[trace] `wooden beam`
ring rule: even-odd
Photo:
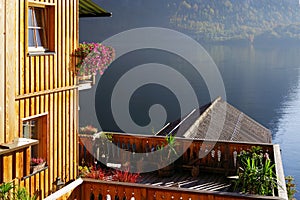
[[[277,178],[278,190],[278,196],[285,199],[288,199],[287,195],[287,191],[285,181],[285,179],[283,167],[281,156],[280,146],[277,144],[275,144],[273,148],[274,148],[274,157],[275,169]]]
[[[54,193],[43,200],[48,200],[57,199],[61,197],[65,194],[73,190],[77,187],[83,183],[83,180],[80,178],[76,180],[59,190]]]
[[[78,86],[66,86],[68,87],[63,87],[55,89],[39,91],[40,92],[35,92],[22,95],[18,95],[16,98],[16,100],[18,100],[34,97],[44,95],[56,93],[64,91],[73,90],[78,88]]]
[[[6,133],[5,142],[12,141],[17,135],[17,127],[16,112],[17,108],[15,107],[16,85],[16,71],[18,64],[18,49],[19,42],[18,41],[18,16],[17,18],[18,10],[18,1],[6,1],[6,17],[7,21],[5,25],[6,25],[6,33],[10,33],[6,35],[6,44],[7,44],[5,53],[6,61],[4,65],[6,69],[5,74],[6,78],[5,82],[6,88],[6,99],[5,97],[6,103]]]
[[[5,104],[5,98],[6,100],[5,91],[5,70],[6,56],[5,58],[6,47],[5,43],[6,39],[5,35],[6,31],[5,23],[6,17],[6,0],[1,0],[3,1],[0,1],[0,47],[0,95],[0,143],[4,143],[5,141],[5,111],[6,113]]]

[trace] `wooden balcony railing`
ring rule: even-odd
[[[84,179],[84,183],[81,187],[81,199],[88,199],[92,191],[95,196],[100,194],[105,195],[108,189],[114,196],[116,192],[121,194],[125,191],[129,196],[133,191],[137,199],[152,199],[149,197],[157,196],[153,199],[169,199],[173,196],[178,199],[207,199],[286,199],[286,191],[279,146],[267,143],[262,144],[256,143],[237,142],[225,141],[213,141],[193,139],[176,138],[177,145],[176,150],[181,155],[175,162],[177,169],[187,169],[192,166],[198,167],[202,173],[210,173],[217,174],[221,173],[225,177],[232,175],[236,175],[236,171],[238,167],[237,156],[243,150],[248,150],[255,146],[260,146],[266,156],[267,154],[273,163],[275,163],[275,171],[278,178],[278,191],[275,191],[275,197],[262,197],[245,195],[241,195],[236,193],[215,191],[205,191],[194,189],[167,187],[161,187],[153,185],[137,184],[132,185],[125,183],[99,181],[88,179]],[[99,138],[93,139],[93,137],[88,135],[80,135],[80,160],[84,160],[87,163],[93,163],[98,160],[104,163],[117,163],[122,165],[130,163],[130,166],[139,169],[136,161],[142,157],[147,166],[158,161],[154,154],[157,146],[166,143],[164,137],[156,136],[141,135],[112,133],[102,133],[110,136],[110,141]],[[143,153],[140,158],[139,153]]]
[[[115,196],[118,196],[122,200],[125,195],[127,199],[131,199],[132,195],[137,200],[169,200],[173,199],[180,200],[227,200],[237,199],[242,200],[254,199],[258,200],[262,199],[267,200],[273,200],[284,199],[279,197],[266,196],[250,195],[241,194],[237,193],[223,192],[206,191],[200,190],[192,190],[180,188],[172,187],[165,187],[153,186],[138,184],[114,182],[101,181],[92,179],[83,179],[83,184],[74,191],[71,195],[69,199],[79,199],[83,200],[98,199],[108,199],[106,195],[110,195],[111,199],[115,199]]]
[[[132,161],[133,162],[142,158],[145,163],[157,162],[157,155],[152,155],[160,144],[166,144],[164,137],[158,136],[134,135],[113,133],[108,133],[112,139],[111,141],[103,140],[100,137],[93,140],[93,136],[81,135],[80,138],[80,160],[83,160],[88,163],[94,163],[95,160],[100,160],[105,157],[105,162],[110,162],[124,164]],[[243,150],[248,150],[255,146],[260,146],[265,154],[268,154],[271,160],[274,161],[273,144],[262,144],[238,142],[218,141],[195,140],[180,138],[176,138],[177,145],[176,150],[180,156],[176,163],[178,163],[182,166],[188,166],[197,165],[203,170],[215,172],[222,172],[230,175],[236,172],[238,165],[236,161],[237,159],[237,155]],[[135,152],[135,157],[130,153]],[[140,153],[144,153],[145,154],[137,155]]]

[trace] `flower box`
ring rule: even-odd
[[[113,60],[115,56],[115,52],[113,48],[108,46],[106,46],[100,43],[86,43],[84,42],[79,44],[79,46],[75,51],[73,55],[76,57],[76,65],[75,72],[77,76],[97,74],[95,73],[99,72],[101,76],[110,64]]]
[[[90,83],[92,85],[96,84],[95,83],[95,75],[93,74],[89,75],[81,75],[77,76],[78,84],[83,84]]]
[[[37,172],[41,170],[46,167],[46,162],[45,161],[39,164],[32,164],[30,167],[30,173],[32,174]]]

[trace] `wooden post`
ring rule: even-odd
[[[5,42],[6,38],[5,35],[6,29],[5,25],[6,15],[6,0],[0,0],[0,48],[0,143],[4,143],[5,141],[5,111],[6,113],[5,104],[5,50]]]

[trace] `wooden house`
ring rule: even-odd
[[[106,16],[111,15],[89,0],[0,0],[0,7],[0,130],[0,183],[13,181],[14,183],[24,187],[32,194],[37,194],[39,199],[43,199],[56,190],[55,180],[60,179],[65,183],[71,182],[77,178],[78,156],[78,140],[77,136],[78,116],[78,88],[76,84],[76,77],[72,70],[74,66],[74,59],[71,55],[78,44],[78,38],[79,16],[84,17]],[[34,158],[42,158],[45,162],[38,170],[34,170],[31,162]]]

